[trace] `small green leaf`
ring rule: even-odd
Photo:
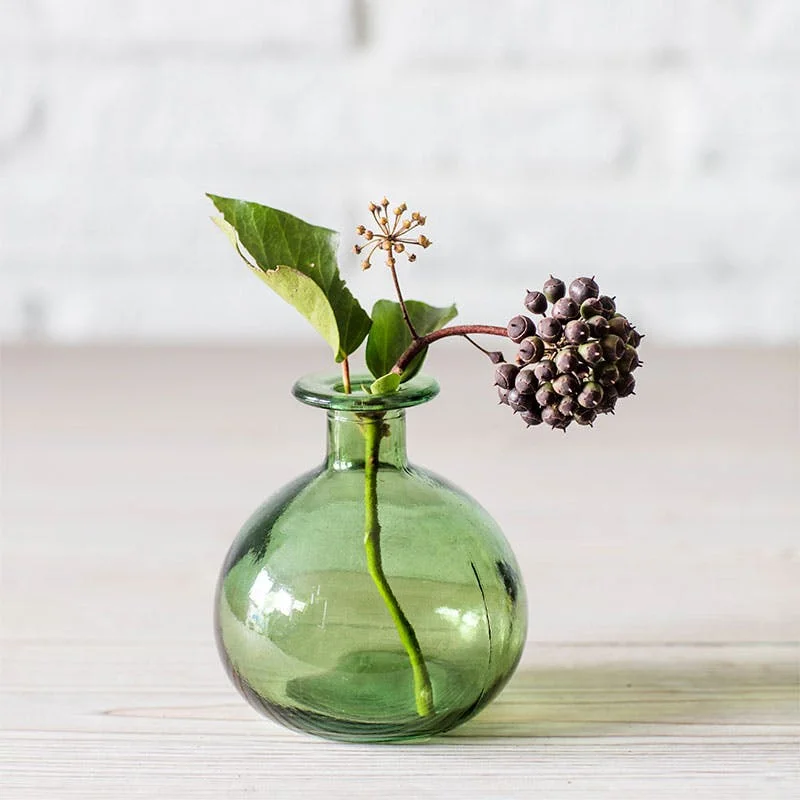
[[[376,395],[387,394],[397,391],[401,383],[401,375],[391,372],[375,380],[370,387],[370,394]]]
[[[370,372],[377,378],[391,372],[393,366],[399,357],[412,342],[412,336],[403,318],[402,311],[399,303],[387,300],[378,300],[372,308],[373,325],[367,342],[366,361]],[[409,316],[418,335],[423,336],[441,328],[456,316],[457,312],[455,305],[443,308],[434,307],[420,301],[408,300],[406,304]],[[422,366],[427,351],[426,347],[411,363],[401,377],[401,382],[405,382],[414,376]]]
[[[208,196],[223,216],[223,220],[214,219],[244,258],[240,245],[255,260],[256,273],[282,297],[292,304],[323,336],[331,347],[336,361],[341,361],[359,347],[370,329],[371,320],[341,279],[336,258],[339,234],[329,229],[312,225],[283,211],[258,204],[209,194]]]

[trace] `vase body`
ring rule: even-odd
[[[474,500],[433,473],[407,463],[405,444],[405,408],[432,398],[438,389],[432,380],[418,377],[387,398],[341,394],[332,380],[306,379],[295,386],[296,397],[327,410],[328,442],[325,463],[278,491],[248,519],[225,559],[216,594],[216,632],[221,657],[234,684],[254,707],[293,729],[341,741],[407,741],[445,732],[479,712],[505,684],[519,661],[526,634],[526,599],[516,560],[498,526]]]

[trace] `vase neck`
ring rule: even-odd
[[[328,413],[327,463],[328,469],[341,470],[363,467],[365,461],[366,443],[363,430],[365,425],[382,425],[382,435],[380,440],[379,461],[380,465],[401,469],[407,466],[405,415],[404,410],[395,410],[379,413],[359,413],[331,410]]]

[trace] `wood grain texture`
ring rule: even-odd
[[[648,351],[638,396],[591,431],[527,431],[493,401],[488,368],[452,342],[433,354],[428,369],[442,378],[442,397],[409,416],[410,455],[473,493],[501,523],[521,561],[531,605],[529,642],[522,665],[508,688],[488,710],[453,734],[424,745],[380,747],[336,745],[295,735],[257,716],[228,685],[214,651],[210,627],[211,595],[217,570],[239,524],[269,492],[322,457],[322,414],[295,403],[286,391],[299,370],[326,369],[325,352],[244,348],[6,348],[2,352],[2,593],[0,615],[0,795],[5,798],[246,797],[268,792],[270,797],[661,798],[795,798],[800,790],[800,533],[797,351]],[[726,402],[732,375],[771,375],[768,414]]]

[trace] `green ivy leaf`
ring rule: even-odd
[[[373,382],[369,388],[369,393],[375,395],[388,394],[397,391],[401,383],[401,375],[389,372]]]
[[[224,222],[215,220],[239,250],[239,242],[255,261],[254,270],[259,277],[299,311],[325,339],[331,347],[337,362],[341,361],[360,346],[370,329],[371,320],[351,293],[340,276],[336,258],[339,234],[329,229],[312,225],[285,212],[255,203],[208,194],[211,200],[224,217]]]
[[[372,308],[373,324],[367,341],[366,360],[370,372],[377,378],[388,374],[399,357],[412,342],[412,337],[405,323],[399,303],[387,300],[378,300]],[[408,300],[406,306],[413,325],[419,335],[423,336],[441,328],[457,315],[456,305],[443,308],[434,307],[420,301]],[[401,382],[405,382],[417,374],[422,365],[427,351],[426,347],[410,364],[401,377]]]

